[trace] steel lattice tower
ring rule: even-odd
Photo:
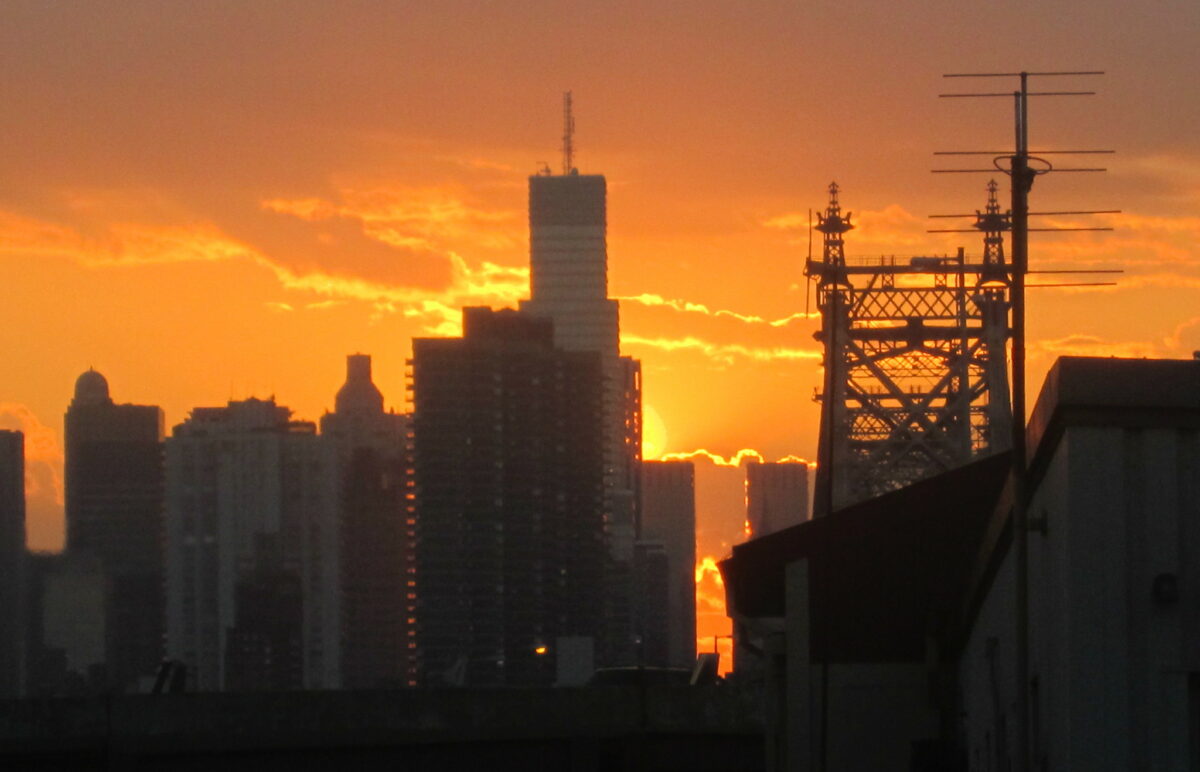
[[[830,200],[816,227],[824,236],[821,259],[808,259],[805,274],[816,281],[822,325],[815,337],[824,344],[825,381],[816,398],[823,405],[814,511],[818,516],[969,462],[974,457],[1008,448],[1011,418],[1006,360],[1008,267],[1004,260],[1003,233],[1010,228],[1010,214],[1000,212],[992,182],[986,211],[976,213],[975,227],[984,232],[984,259],[969,263],[961,247],[956,256],[845,258],[843,235],[854,227],[849,212],[842,214],[836,182],[829,186]]]

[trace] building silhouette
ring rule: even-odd
[[[0,608],[7,610],[0,615],[0,699],[16,698],[21,692],[21,658],[24,628],[25,546],[24,434],[18,431],[0,430]]]
[[[104,575],[107,586],[105,615],[107,685],[118,690],[133,689],[154,675],[163,653],[163,414],[158,406],[113,403],[105,377],[91,368],[77,379],[74,396],[65,415],[65,463],[66,551],[68,558],[99,561],[92,569]]]
[[[335,688],[340,685],[337,500],[331,452],[311,422],[293,421],[290,410],[271,400],[232,401],[225,407],[195,408],[166,442],[167,646],[169,658],[185,663],[191,687],[201,690]]]
[[[416,602],[407,595],[415,592],[415,558],[412,553],[413,527],[407,510],[406,463],[407,415],[385,412],[383,396],[371,379],[371,356],[358,354],[347,356],[347,379],[336,395],[335,411],[321,417],[321,431],[324,441],[333,447],[336,466],[340,560],[342,681],[344,688],[357,689],[404,685],[415,677],[415,625],[409,623]]]
[[[598,638],[603,628],[605,570],[603,444],[604,396],[599,353],[566,351],[554,346],[552,322],[515,311],[465,308],[462,338],[414,339],[412,366],[413,418],[412,463],[417,519],[415,555],[418,680],[422,685],[455,684],[485,685],[553,683],[556,640],[566,636]]]
[[[635,546],[635,557],[633,565],[634,609],[634,630],[639,665],[665,667],[671,664],[670,629],[671,596],[670,592],[671,566],[665,545],[660,541],[638,540]]]
[[[643,542],[656,542],[662,545],[667,563],[667,607],[663,617],[668,629],[667,655],[665,661],[647,663],[691,668],[696,658],[695,570],[696,558],[695,533],[695,467],[690,461],[642,461],[642,482],[641,535]]]
[[[641,362],[619,354],[619,303],[607,296],[606,181],[603,175],[582,175],[567,161],[562,175],[541,174],[529,177],[530,273],[531,298],[520,302],[521,311],[553,321],[554,345],[566,351],[597,352],[601,357],[604,416],[603,454],[606,534],[609,554],[605,583],[606,632],[600,648],[602,661],[612,664],[633,664],[637,656],[633,603],[633,564],[638,525],[641,437]]]
[[[751,536],[757,538],[802,523],[808,519],[808,466],[802,463],[771,463],[751,462],[746,465],[746,499],[747,509],[746,520]]]

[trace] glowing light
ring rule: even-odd
[[[696,566],[695,573],[695,580],[697,584],[704,583],[706,579],[710,579],[714,582],[716,586],[723,588],[723,581],[717,563],[716,558],[712,556],[703,556]]]
[[[644,404],[642,415],[642,459],[651,460],[658,459],[665,449],[667,442],[667,433],[665,424],[656,410],[648,404]]]
[[[545,645],[541,645],[534,649],[535,654],[539,655],[545,655],[548,650]]]

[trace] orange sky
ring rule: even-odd
[[[1031,381],[1035,388],[1055,355],[1068,353],[1186,356],[1200,347],[1200,177],[1199,4],[1185,0],[1130,6],[1115,1],[994,3],[794,2],[266,2],[6,2],[0,6],[0,287],[0,425],[29,432],[31,545],[49,549],[61,543],[61,420],[75,377],[91,365],[108,375],[116,400],[161,404],[172,427],[194,406],[270,393],[309,420],[331,406],[349,352],[373,354],[377,382],[391,405],[403,409],[404,362],[414,335],[453,334],[462,304],[511,304],[527,293],[526,177],[543,161],[558,166],[561,91],[575,91],[579,168],[609,177],[610,293],[622,300],[623,349],[643,361],[646,402],[661,419],[666,452],[758,450],[769,459],[815,456],[819,365],[802,275],[806,210],[823,206],[827,183],[836,178],[859,227],[846,238],[848,255],[980,251],[978,238],[928,235],[926,214],[982,207],[984,176],[931,174],[933,150],[1011,146],[1010,102],[938,100],[944,71],[1103,68],[1111,74],[1070,87],[1096,87],[1099,97],[1033,102],[1033,146],[1116,148],[1107,175],[1064,175],[1038,180],[1034,209],[1122,209],[1112,234],[1034,236],[1034,268],[1124,267],[1119,288],[1090,291],[1041,290],[1030,299]],[[699,461],[700,549],[720,557],[741,532],[741,472]]]

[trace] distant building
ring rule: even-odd
[[[562,175],[539,174],[529,178],[530,272],[531,298],[520,302],[521,311],[552,320],[556,347],[568,351],[600,353],[604,396],[604,452],[606,541],[610,552],[605,582],[606,632],[599,653],[603,664],[634,664],[637,656],[633,624],[632,569],[638,522],[641,438],[641,372],[638,360],[620,356],[618,301],[607,297],[606,180],[602,175],[582,175],[572,168]]]
[[[417,517],[416,560],[419,682],[425,685],[448,683],[477,685],[548,684],[554,681],[557,639],[564,636],[598,637],[602,631],[605,569],[603,463],[603,394],[600,356],[596,353],[563,351],[553,345],[552,322],[513,311],[465,308],[462,338],[414,339],[412,367],[413,415],[412,462]]]
[[[105,659],[110,686],[119,690],[135,690],[154,675],[163,654],[163,415],[160,407],[113,403],[107,381],[100,373],[90,369],[77,379],[74,396],[65,415],[65,465],[66,553],[73,558],[95,557],[110,586],[107,628],[111,631]]]
[[[666,622],[668,627],[668,653],[665,661],[650,663],[680,667],[692,667],[696,657],[695,567],[696,563],[695,482],[694,464],[687,461],[642,461],[642,484],[641,535],[643,540],[661,543],[668,566]]]
[[[335,411],[321,417],[322,439],[335,448],[340,538],[342,685],[350,690],[405,685],[415,678],[415,624],[410,623],[416,602],[407,596],[415,591],[414,526],[407,511],[406,456],[407,416],[384,412],[384,398],[371,379],[371,357],[359,354],[347,356],[347,379],[337,394]]]
[[[619,356],[618,301],[607,298],[606,195],[606,181],[603,175],[536,175],[529,178],[530,267],[531,299],[522,302],[521,310],[554,320],[554,341],[559,348],[577,351],[596,351],[611,357]]]
[[[340,684],[340,646],[337,505],[331,450],[321,441],[312,422],[292,421],[290,411],[271,400],[231,401],[226,407],[196,408],[166,442],[167,496],[167,655],[186,664],[192,687],[203,691],[257,689],[337,688]]]
[[[666,548],[661,542],[640,540],[635,544],[635,557],[633,565],[634,587],[634,630],[636,638],[638,664],[663,667],[670,665],[670,625],[671,599],[670,590],[671,568]]]
[[[0,609],[7,610],[0,614],[0,699],[16,698],[22,692],[21,681],[24,626],[25,546],[24,436],[21,432],[0,430]]]
[[[746,484],[747,522],[751,537],[756,538],[805,522],[808,518],[808,466],[802,463],[771,463],[749,462],[746,467]]]

